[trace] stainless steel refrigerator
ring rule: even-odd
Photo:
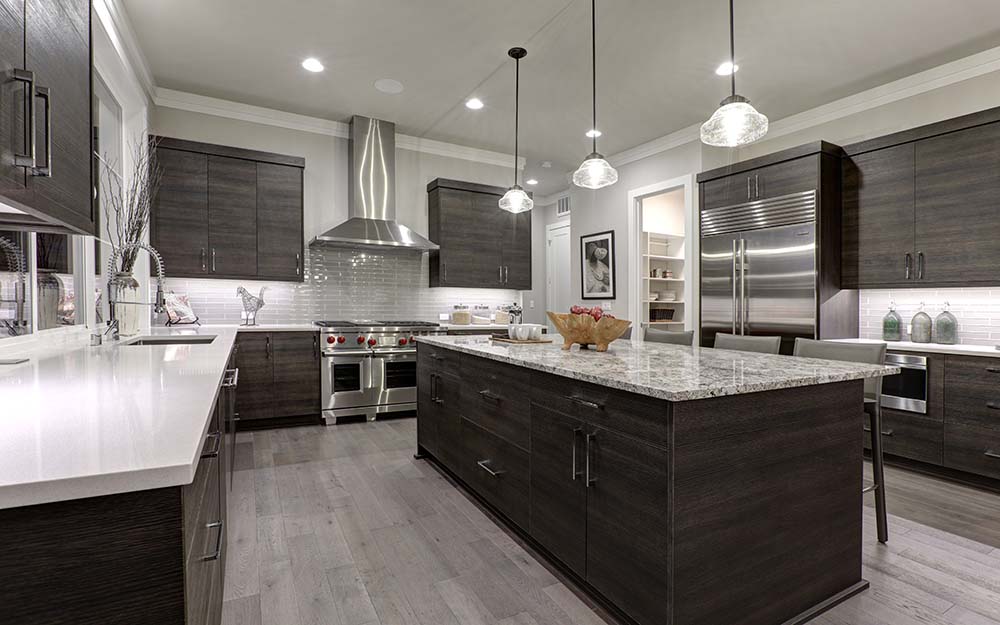
[[[701,342],[703,346],[713,346],[717,334],[782,336],[782,353],[791,353],[795,337],[819,338],[820,297],[818,264],[816,192],[810,191],[781,197],[703,211],[701,217]]]

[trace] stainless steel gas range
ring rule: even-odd
[[[381,414],[415,410],[417,398],[416,383],[416,349],[415,338],[422,335],[444,335],[447,331],[435,323],[414,321],[363,321],[315,321],[321,329],[322,359],[322,394],[323,416],[327,424],[336,424],[339,419],[363,417],[371,421]]]

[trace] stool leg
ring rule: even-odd
[[[876,404],[875,408],[869,416],[871,433],[872,461],[876,517],[877,527],[877,535],[879,543],[886,543],[888,539],[888,529],[885,491],[884,470],[882,446],[881,417],[881,407]]]

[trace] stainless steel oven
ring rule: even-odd
[[[882,378],[882,388],[881,405],[884,407],[921,414],[927,414],[928,373],[927,358],[923,356],[889,353],[886,357],[886,364],[896,366],[902,370],[900,374]]]
[[[366,349],[333,353],[323,352],[323,372],[321,383],[324,410],[336,410],[369,406],[375,401],[372,378],[372,352]]]

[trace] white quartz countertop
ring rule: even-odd
[[[1000,358],[1000,351],[992,346],[970,345],[959,344],[953,345],[947,345],[932,343],[920,343],[905,341],[887,341],[872,339],[852,338],[854,339],[835,339],[839,342],[858,343],[886,343],[888,351],[900,351],[978,356]]]
[[[234,327],[185,327],[178,329],[154,329],[153,335],[216,335],[212,344],[137,346],[110,343],[96,348],[85,345],[27,353],[30,361],[17,365],[0,366],[0,509],[185,484],[192,482],[216,397],[237,334]]]
[[[613,342],[606,353],[580,349],[576,346],[564,352],[559,344],[521,345],[494,343],[486,337],[420,336],[417,343],[446,348],[498,361],[670,401],[684,401],[877,377],[899,373],[900,369],[893,367],[696,347],[686,347],[654,343],[635,343],[621,340]]]

